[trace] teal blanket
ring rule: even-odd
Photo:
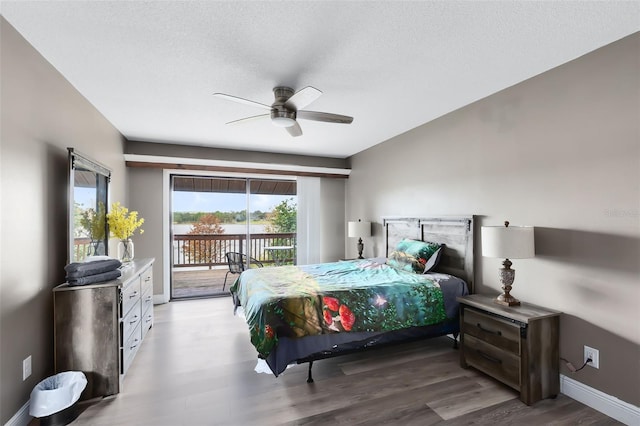
[[[232,286],[231,291],[244,309],[253,344],[261,357],[265,358],[276,345],[279,337],[287,336],[293,338],[329,333],[340,333],[360,331],[391,331],[410,327],[438,324],[446,319],[442,292],[439,285],[427,276],[399,270],[386,265],[366,260],[298,266],[286,266],[245,270]]]

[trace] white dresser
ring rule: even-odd
[[[54,301],[55,371],[83,371],[89,381],[80,399],[86,399],[115,394],[121,391],[124,377],[147,333],[153,324],[153,287],[152,266],[155,259],[136,259],[128,265],[122,268],[122,275],[119,279],[103,283],[80,286],[60,285],[53,289]]]

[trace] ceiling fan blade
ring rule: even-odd
[[[330,113],[311,111],[297,111],[297,118],[316,121],[327,122],[335,123],[348,124],[352,123],[353,117]]]
[[[228,125],[233,125],[242,124],[253,121],[258,121],[258,120],[270,118],[270,114],[262,114],[254,116],[248,117],[224,123]]]
[[[272,109],[271,106],[257,102],[238,97],[226,94],[220,93],[214,93],[213,96],[224,99],[243,104],[270,110]]]
[[[286,128],[286,129],[291,136],[295,137],[300,136],[302,135],[302,131],[300,126],[296,121],[295,124],[293,126],[287,127]]]
[[[311,86],[307,86],[294,94],[284,103],[287,108],[292,108],[296,110],[299,110],[305,107],[317,99],[322,95],[321,91]]]

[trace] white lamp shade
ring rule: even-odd
[[[487,226],[481,228],[482,248],[482,255],[488,257],[502,258],[507,259],[530,258],[535,256],[534,231],[534,227],[528,226]]]
[[[371,237],[371,222],[355,221],[348,221],[348,236],[352,238]]]

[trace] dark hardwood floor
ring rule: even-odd
[[[250,344],[247,326],[241,318],[232,315],[232,303],[228,297],[173,302],[155,307],[156,321],[140,349],[124,381],[124,392],[114,397],[80,404],[83,413],[72,425],[376,425],[380,424],[407,425],[612,425],[620,423],[563,395],[528,406],[518,401],[516,392],[472,369],[459,368],[459,355],[447,337],[411,343],[317,362],[313,366],[315,383],[306,384],[307,365],[294,366],[279,377],[254,372],[256,352]]]

